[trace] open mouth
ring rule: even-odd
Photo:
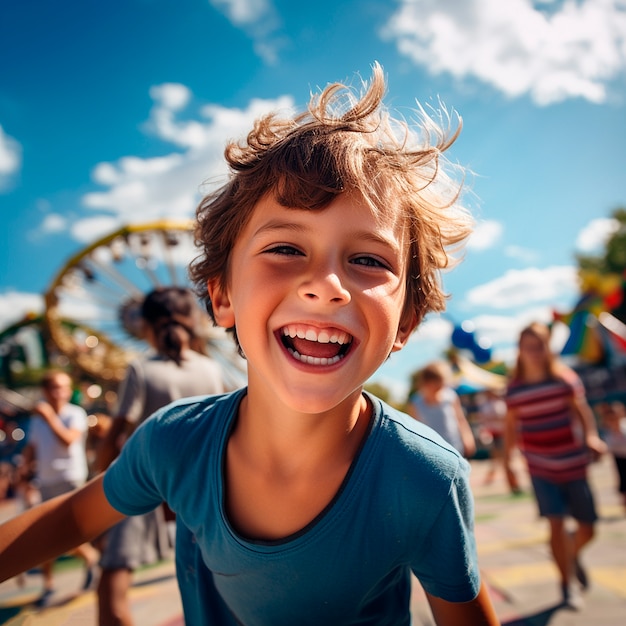
[[[309,326],[288,325],[280,329],[281,341],[289,353],[300,362],[312,365],[333,365],[345,357],[349,351],[353,341],[353,337],[343,331],[331,328],[322,330],[313,328]]]

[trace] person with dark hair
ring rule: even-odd
[[[198,332],[200,311],[192,291],[179,287],[157,288],[146,296],[141,307],[141,315],[144,325],[145,338],[153,349],[147,356],[131,362],[121,387],[116,416],[102,446],[98,461],[99,469],[104,470],[120,451],[126,439],[137,426],[158,409],[177,399],[196,395],[217,394],[224,391],[221,368],[215,361],[204,354],[204,343]],[[106,533],[100,563],[101,573],[98,589],[100,626],[129,625],[133,623],[128,596],[133,570],[142,565],[160,560],[170,553],[170,544],[163,507],[158,507],[148,514],[126,518]]]

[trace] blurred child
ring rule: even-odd
[[[436,361],[425,366],[419,373],[417,377],[417,391],[410,397],[408,411],[411,416],[432,428],[467,458],[471,458],[476,452],[476,445],[474,436],[460,401],[459,397],[449,384],[452,374],[449,366],[444,361]]]
[[[478,415],[481,431],[485,433],[485,438],[489,440],[489,450],[490,464],[485,477],[485,484],[492,484],[499,469],[503,469],[504,447],[504,439],[507,409],[506,403],[501,393],[492,389],[488,389],[478,395]],[[511,486],[511,493],[520,493],[519,486]]]

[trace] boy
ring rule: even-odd
[[[409,131],[386,117],[381,105],[385,84],[381,67],[375,64],[371,84],[360,100],[349,100],[349,110],[333,114],[333,108],[346,102],[344,86],[332,85],[310,103],[309,112],[288,120],[272,115],[258,120],[245,145],[230,144],[225,154],[234,175],[224,187],[200,202],[196,235],[203,253],[193,264],[190,273],[216,324],[231,330],[248,362],[248,386],[231,394],[181,401],[158,412],[135,432],[106,474],[75,494],[6,524],[0,533],[0,578],[13,575],[33,562],[97,534],[126,515],[144,513],[165,500],[177,515],[177,570],[187,625],[409,625],[410,571],[422,581],[438,624],[498,624],[486,590],[480,583],[473,534],[473,510],[466,461],[431,430],[361,391],[364,383],[393,351],[400,350],[427,311],[443,309],[445,299],[438,282],[438,271],[449,264],[447,249],[469,235],[470,218],[455,206],[458,193],[444,172],[441,152],[455,140],[428,120],[424,145],[416,147]]]

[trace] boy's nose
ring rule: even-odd
[[[332,303],[341,304],[347,304],[352,299],[349,291],[344,285],[337,273],[323,272],[308,280],[303,282],[298,289],[299,295],[304,299],[322,304]]]

